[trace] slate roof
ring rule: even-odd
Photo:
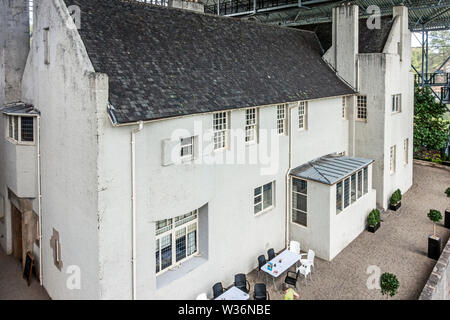
[[[191,12],[177,9],[111,0],[64,0],[67,6],[75,4],[81,8],[81,27],[79,31],[96,72],[106,73],[109,77],[110,92],[109,99],[114,109],[110,113],[118,123],[128,123],[140,120],[150,120],[191,114],[265,105],[311,99],[352,94],[355,92],[338,78],[322,59],[320,45],[314,33],[235,19]]]
[[[367,19],[359,19],[359,53],[379,53],[383,52],[387,40],[393,24],[392,16],[381,17],[381,29],[369,29],[367,26]],[[312,31],[316,33],[325,52],[332,46],[332,23],[323,23],[321,24],[306,25],[299,27],[299,29]]]
[[[40,115],[40,113],[33,105],[24,103],[22,102],[14,102],[16,103],[12,103],[5,105],[1,108],[0,107],[0,112],[1,112],[8,115],[28,115],[35,116]]]
[[[291,170],[290,175],[307,180],[311,180],[330,185],[332,185],[356,172],[369,165],[374,160],[360,158],[341,156],[325,156],[298,167]]]

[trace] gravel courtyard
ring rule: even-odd
[[[303,277],[298,279],[297,290],[301,299],[383,299],[380,290],[369,290],[366,285],[369,275],[365,272],[369,266],[378,266],[382,272],[390,272],[396,274],[400,283],[398,294],[392,299],[417,299],[421,292],[436,262],[427,257],[427,237],[433,230],[433,226],[427,217],[428,209],[439,209],[444,216],[445,209],[450,207],[450,201],[444,193],[445,189],[450,186],[450,170],[422,165],[415,162],[413,187],[404,195],[401,208],[398,212],[388,211],[382,215],[382,227],[374,234],[365,231],[330,262],[319,259],[315,261],[316,269],[312,276],[313,282],[309,281],[306,287]],[[280,291],[285,275],[281,275],[276,284],[276,291],[273,287],[272,279],[268,279],[268,287],[271,299],[283,299]],[[444,246],[450,236],[450,230],[443,227],[443,221],[437,226],[437,231],[441,238]],[[252,271],[248,276],[252,289],[255,282],[256,272]],[[257,282],[262,282],[264,278],[261,274]]]

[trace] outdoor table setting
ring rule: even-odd
[[[249,300],[249,294],[246,293],[238,288],[234,286],[233,286],[215,299],[216,300]]]
[[[274,286],[275,288],[275,278],[277,278],[300,260],[301,256],[298,254],[287,249],[281,253],[271,260],[264,265],[261,269],[263,271],[271,276],[272,276]]]

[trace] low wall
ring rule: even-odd
[[[450,288],[450,239],[449,239],[444,249],[425,286],[418,300],[449,300],[450,298],[449,292]]]

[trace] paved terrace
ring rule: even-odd
[[[315,258],[316,271],[312,274],[313,281],[305,285],[304,278],[299,277],[296,290],[302,299],[383,299],[380,290],[368,290],[366,283],[369,276],[366,272],[368,266],[375,265],[380,267],[382,272],[390,272],[396,274],[400,283],[398,294],[392,299],[418,299],[421,292],[436,262],[427,257],[427,239],[429,234],[433,232],[433,227],[427,216],[428,211],[432,208],[440,210],[444,216],[445,208],[450,206],[450,201],[444,193],[445,189],[450,186],[450,170],[434,167],[414,164],[414,185],[403,197],[401,209],[397,212],[389,211],[382,215],[382,224],[380,229],[374,234],[365,231],[330,262]],[[267,283],[271,299],[282,299],[281,288],[286,274],[282,274],[276,282],[276,290],[274,290],[272,280],[269,275]],[[441,238],[444,246],[450,235],[450,230],[445,228],[442,221],[436,229]],[[252,271],[248,276],[252,292],[256,276],[256,271]],[[258,282],[264,282],[264,274],[261,273]]]
[[[7,256],[3,249],[0,246],[0,300],[45,300],[49,298],[44,288],[40,286],[39,282],[33,274],[30,287],[28,287],[26,280],[22,278],[22,266],[20,262],[12,257],[11,255]]]

